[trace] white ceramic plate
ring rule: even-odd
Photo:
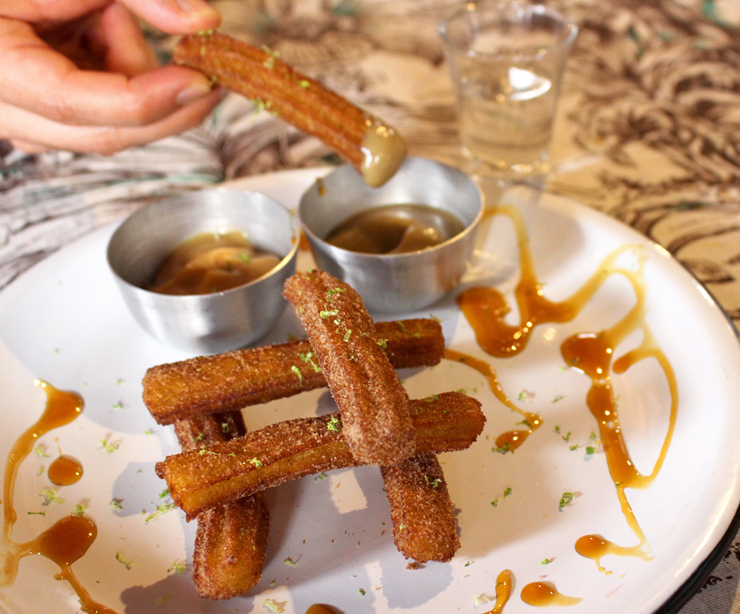
[[[498,572],[510,568],[516,584],[505,614],[531,611],[519,596],[523,585],[543,578],[564,594],[584,599],[572,612],[612,614],[675,610],[730,533],[739,502],[740,433],[740,350],[732,327],[707,292],[669,255],[625,226],[575,203],[546,195],[528,216],[534,262],[548,298],[563,299],[583,283],[610,251],[624,244],[639,245],[646,255],[647,320],[676,372],[681,397],[675,434],[662,472],[649,490],[626,492],[655,556],[652,561],[608,556],[602,561],[614,574],[606,575],[574,551],[574,541],[584,533],[598,533],[623,546],[637,543],[621,513],[602,451],[590,456],[572,443],[585,444],[596,426],[584,403],[588,379],[563,367],[559,344],[574,332],[597,331],[623,317],[635,299],[631,287],[618,277],[611,278],[572,324],[537,327],[528,349],[515,360],[495,360],[482,353],[452,297],[427,311],[442,319],[448,346],[491,361],[497,368],[505,391],[525,410],[540,412],[546,423],[514,454],[492,453],[493,440],[521,419],[496,400],[478,373],[448,360],[431,369],[401,373],[412,397],[465,388],[482,402],[488,421],[483,435],[469,450],[441,456],[459,521],[462,547],[452,562],[410,571],[392,543],[388,508],[377,468],[333,472],[324,479],[309,477],[268,492],[273,525],[263,579],[251,596],[218,603],[198,599],[189,578],[194,529],[177,510],[146,523],[166,485],[154,475],[153,464],[178,449],[173,433],[151,420],[141,400],[141,379],[147,367],[187,357],[147,337],[128,315],[105,264],[105,249],[112,227],[97,231],[35,266],[0,294],[0,453],[4,458],[13,442],[43,412],[44,394],[33,385],[34,377],[83,394],[87,408],[80,419],[43,437],[41,446],[51,458],[32,455],[22,465],[15,491],[19,519],[12,536],[17,542],[32,538],[82,503],[99,527],[98,539],[73,569],[94,598],[120,613],[263,612],[266,598],[284,603],[284,612],[303,614],[312,603],[326,603],[347,614],[375,612],[486,612],[493,604],[474,605],[474,597],[494,595]],[[669,400],[662,371],[642,363],[614,379],[626,441],[639,469],[649,473],[665,435]],[[78,612],[79,602],[67,582],[53,580],[57,567],[42,557],[26,557],[14,586],[0,590],[0,610],[14,614]],[[496,283],[509,292],[516,280],[516,261],[500,251],[512,237],[508,220],[496,217],[481,243],[482,249],[470,283]],[[256,429],[280,419],[324,412],[332,405],[328,393],[319,391],[247,411],[247,428]],[[265,192],[293,207],[317,172],[296,171],[242,180],[237,186]],[[86,473],[78,484],[56,490],[64,502],[45,505],[39,493],[50,486],[45,470],[60,450],[81,460]],[[301,330],[288,310],[267,342],[283,341]],[[558,503],[565,491],[578,494],[573,505],[561,510]],[[104,454],[102,440],[121,444],[113,454]],[[172,571],[174,563],[187,562],[185,574]],[[114,511],[108,503],[120,499],[122,510]],[[529,400],[517,401],[522,390]]]

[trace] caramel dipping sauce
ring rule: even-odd
[[[355,214],[331,230],[325,240],[330,245],[351,251],[370,254],[395,254],[415,252],[441,244],[462,232],[464,228],[462,221],[450,212],[442,209],[421,204],[398,204],[373,207]]]
[[[147,289],[160,294],[179,295],[197,295],[225,291],[251,282],[265,275],[280,263],[280,257],[252,247],[246,235],[239,231],[221,232],[203,232],[188,239],[175,248],[160,267]]]

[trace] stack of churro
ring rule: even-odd
[[[162,424],[174,423],[183,451],[156,465],[157,474],[165,479],[174,502],[199,523],[194,554],[194,580],[200,596],[221,599],[245,593],[260,580],[270,520],[261,492],[287,481],[328,470],[372,464],[380,467],[391,510],[394,540],[401,553],[419,563],[450,560],[459,546],[454,511],[437,453],[467,449],[481,433],[485,420],[477,401],[455,391],[409,401],[393,368],[437,365],[443,356],[444,344],[441,328],[434,320],[417,319],[374,324],[354,289],[321,271],[295,275],[286,282],[284,294],[294,307],[308,334],[308,341],[244,350],[154,367],[144,377],[144,401],[154,417]],[[281,398],[328,385],[339,411],[327,415],[289,420],[247,434],[239,409]]]

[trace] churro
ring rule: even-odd
[[[338,412],[318,417],[298,419],[277,423],[234,440],[171,456],[156,465],[157,476],[165,479],[173,501],[192,519],[209,507],[233,501],[287,481],[328,470],[366,465],[354,457],[345,441],[343,424]],[[465,449],[474,443],[486,422],[478,401],[460,393],[450,392],[410,402],[409,406],[416,434],[411,454],[436,453]]]
[[[199,596],[211,599],[227,599],[246,593],[258,583],[261,577],[270,523],[269,513],[263,492],[259,492],[244,498],[208,509],[197,516],[197,529],[193,557],[193,581]],[[240,412],[217,414],[178,421],[175,425],[175,431],[183,451],[197,450],[202,446],[228,441],[246,434],[246,429]]]
[[[304,327],[343,419],[344,437],[352,454],[358,461],[368,464],[390,465],[409,457],[413,449],[414,431],[408,408],[408,398],[386,354],[387,340],[376,337],[375,326],[359,295],[354,289],[325,272],[316,270],[305,274],[295,274],[285,282],[283,294],[293,304]]]
[[[410,458],[392,466],[381,467],[385,490],[390,504],[394,540],[397,548],[407,558],[412,558],[418,563],[433,561],[445,562],[451,560],[460,545],[453,504],[450,498],[441,466],[435,454],[427,453]]]
[[[318,138],[358,170],[368,184],[374,187],[384,184],[396,171],[406,156],[406,143],[394,129],[279,59],[278,54],[266,48],[258,48],[219,33],[208,32],[183,36],[175,47],[173,58],[175,62],[201,71],[222,86],[246,96],[306,133]]]
[[[153,417],[161,424],[170,424],[181,418],[217,412],[232,412],[243,408],[326,386],[326,380],[308,340],[235,351],[212,356],[204,356],[149,368],[143,379],[143,400]],[[444,353],[444,340],[440,325],[432,319],[413,319],[375,323],[377,335],[386,340],[386,354],[394,368],[401,368],[431,366],[439,363]]]

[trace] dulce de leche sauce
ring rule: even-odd
[[[372,254],[396,254],[414,252],[438,245],[450,239],[464,230],[464,225],[456,216],[443,209],[420,204],[397,204],[374,207],[361,211],[342,222],[329,233],[325,241],[331,245],[351,251]]]
[[[224,291],[253,281],[263,276],[280,263],[280,257],[260,250],[252,246],[246,236],[240,231],[230,231],[225,233],[209,232],[201,233],[185,241],[173,250],[162,265],[147,289],[157,293],[175,295],[197,295]]]

